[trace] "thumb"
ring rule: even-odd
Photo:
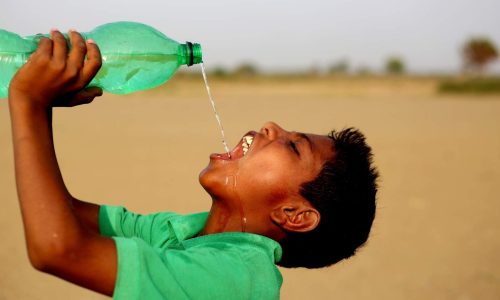
[[[98,87],[89,87],[80,91],[75,94],[69,99],[68,100],[65,106],[71,107],[80,105],[84,104],[88,104],[92,102],[93,101],[95,97],[100,97],[103,93],[102,89]]]

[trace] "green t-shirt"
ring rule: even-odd
[[[233,232],[214,234],[196,237],[205,224],[208,214],[202,213],[187,215],[180,215],[173,213],[159,213],[147,215],[141,215],[128,212],[124,207],[101,206],[99,214],[100,231],[104,235],[112,237],[116,244],[118,256],[118,271],[113,298],[118,299],[238,299],[279,299],[279,292],[283,279],[275,264],[281,257],[281,246],[275,241],[263,236],[249,233]]]

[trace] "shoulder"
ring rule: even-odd
[[[279,299],[279,292],[281,285],[281,276],[275,265],[262,253],[229,245],[222,246],[209,243],[185,249],[176,249],[172,248],[164,249],[154,248],[138,238],[117,238],[119,251],[118,278],[115,289],[115,297],[119,299],[123,296],[128,299],[130,295],[134,295],[131,299],[234,299],[235,295],[239,295],[245,299]]]
[[[208,270],[205,276],[212,276],[220,281],[239,289],[240,293],[244,292],[251,296],[259,295],[256,299],[271,299],[275,296],[279,297],[279,291],[283,281],[282,276],[275,263],[281,257],[281,249],[278,243],[266,237],[253,234],[243,233],[219,233],[196,238],[183,242],[186,248],[183,255],[201,269]]]

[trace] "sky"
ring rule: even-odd
[[[205,63],[208,68],[217,66],[232,68],[245,62],[254,64],[264,71],[286,71],[305,70],[313,67],[322,70],[338,61],[347,60],[352,70],[367,68],[376,71],[382,70],[385,60],[391,56],[398,56],[403,59],[409,71],[419,73],[444,72],[458,72],[462,67],[460,49],[467,39],[474,36],[485,36],[491,38],[500,49],[500,0],[492,0],[292,0],[193,0],[189,1],[117,0],[56,1],[52,0],[0,0],[0,28],[24,35],[47,32],[52,28],[63,30],[74,28],[80,31],[88,31],[101,24],[116,21],[137,21],[153,26],[175,40],[197,42],[202,45]],[[490,67],[490,72],[500,74],[500,60]]]

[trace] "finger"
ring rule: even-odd
[[[102,64],[102,60],[100,51],[97,45],[93,40],[89,39],[86,44],[87,48],[87,58],[84,63],[82,74],[81,78],[83,86],[86,86],[98,72]]]
[[[33,59],[38,59],[42,58],[46,59],[50,59],[52,55],[53,43],[51,39],[45,37],[41,37],[39,41],[38,47],[37,49],[33,54]]]
[[[71,99],[69,105],[67,106],[74,106],[91,103],[95,98],[101,96],[102,94],[102,89],[101,89],[97,87],[90,87],[79,92]]]
[[[103,95],[103,91],[102,88],[93,86],[95,87],[88,87],[81,91],[80,93],[90,97],[98,97]]]
[[[68,63],[74,66],[79,70],[83,67],[84,63],[85,56],[87,52],[87,48],[85,42],[83,38],[79,33],[74,30],[69,30],[68,33],[69,38],[71,47],[68,60]]]
[[[70,107],[77,106],[83,104],[87,104],[93,101],[94,98],[102,95],[102,89],[98,87],[90,87],[75,93],[69,94],[56,100],[52,106],[55,107]]]
[[[67,54],[67,43],[65,37],[56,29],[52,29],[51,32],[51,38],[53,42],[53,52],[52,54],[53,60],[60,64],[64,66],[66,62]]]

